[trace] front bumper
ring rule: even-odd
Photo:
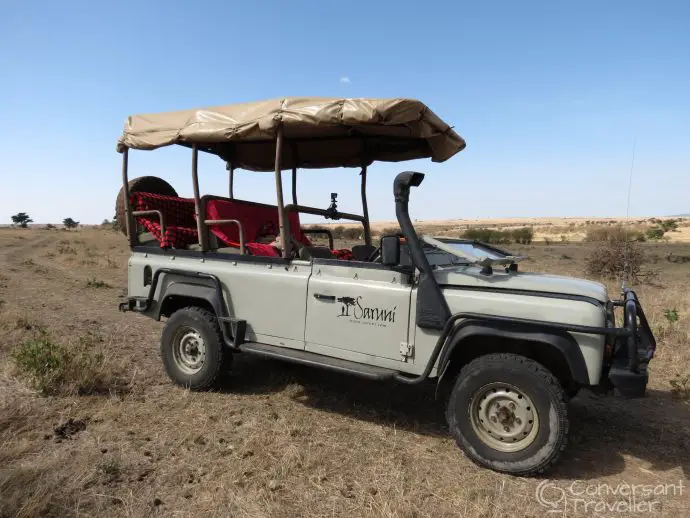
[[[606,383],[624,397],[641,397],[645,395],[646,388],[648,381],[648,363],[653,358],[656,348],[656,342],[638,298],[633,290],[624,289],[621,300],[611,302],[609,308],[612,322],[614,322],[613,313],[615,307],[624,307],[624,324],[625,334],[617,335],[612,345],[612,350],[607,369],[604,374]]]

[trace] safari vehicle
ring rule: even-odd
[[[460,447],[476,464],[521,476],[545,471],[555,462],[568,442],[568,398],[584,387],[610,391],[614,387],[623,396],[644,396],[648,364],[656,345],[635,292],[625,289],[620,300],[610,300],[603,285],[580,279],[521,272],[518,268],[521,258],[483,243],[418,235],[407,211],[411,190],[423,183],[423,173],[401,171],[393,182],[395,210],[401,233],[383,236],[373,244],[365,195],[368,167],[376,161],[395,162],[426,157],[441,163],[465,148],[465,140],[421,102],[407,99],[348,99],[290,98],[230,106],[129,117],[117,147],[122,156],[123,185],[117,208],[133,250],[128,265],[128,298],[119,308],[166,320],[160,343],[164,369],[176,384],[199,390],[210,388],[226,371],[236,354],[248,354],[318,367],[375,380],[390,380],[409,385],[436,384],[436,397],[447,397],[447,425]],[[362,215],[339,212],[335,193],[326,209],[299,205],[297,197],[297,169],[347,167],[360,168]],[[190,148],[193,198],[181,198],[166,181],[149,177],[128,182],[128,152],[135,149],[148,150],[176,144]],[[314,246],[310,231],[300,226],[303,213],[362,224],[362,242],[348,249],[335,249],[331,235],[328,246]],[[276,205],[261,204],[234,197],[234,172],[238,169],[275,172]],[[201,195],[198,180],[198,153],[210,153],[225,161],[229,172],[229,196]],[[292,203],[284,203],[282,170],[292,170]],[[615,327],[614,308],[623,308],[622,326]]]

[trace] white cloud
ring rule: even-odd
[[[352,82],[348,76],[341,76],[339,82],[345,84],[351,84]]]

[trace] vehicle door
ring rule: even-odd
[[[307,292],[307,311],[305,335],[306,350],[366,363],[369,356],[403,361],[401,349],[405,350],[409,341],[408,333],[412,285],[408,275],[395,271],[389,267],[372,263],[326,259],[314,259]]]

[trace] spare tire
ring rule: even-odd
[[[130,180],[128,184],[130,193],[137,192],[144,192],[169,196],[179,196],[174,188],[167,182],[159,177],[149,176],[144,176]],[[115,209],[118,225],[122,233],[126,235],[126,222],[125,207],[124,190],[122,187],[117,196]]]

